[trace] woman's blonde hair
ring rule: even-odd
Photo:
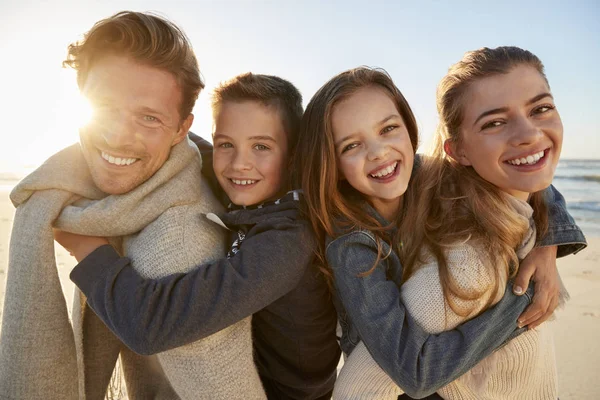
[[[325,242],[327,236],[335,238],[343,231],[359,228],[373,231],[378,240],[378,258],[384,257],[380,240],[390,243],[394,242],[389,236],[390,226],[384,226],[366,212],[363,206],[364,197],[344,180],[340,180],[331,119],[335,105],[349,97],[361,88],[370,87],[381,87],[392,99],[406,126],[415,153],[418,146],[418,130],[415,118],[408,103],[385,70],[360,67],[339,73],[322,86],[312,98],[306,108],[302,121],[296,145],[294,168],[300,175],[295,183],[302,188],[307,202],[308,215],[318,240],[318,259],[321,269],[327,277],[331,277],[325,258]]]
[[[445,297],[454,311],[464,315],[452,301],[453,297],[468,300],[476,299],[491,287],[483,287],[476,293],[465,291],[453,280],[449,270],[445,250],[451,245],[472,240],[479,249],[485,249],[483,256],[496,278],[492,284],[497,294],[502,282],[516,274],[519,261],[515,251],[522,242],[529,226],[515,211],[505,194],[498,188],[480,177],[471,166],[464,166],[445,153],[443,144],[447,141],[457,144],[461,142],[460,127],[464,119],[465,98],[471,83],[490,76],[507,73],[517,66],[524,65],[533,67],[545,78],[542,62],[530,52],[516,47],[500,47],[494,49],[484,48],[466,53],[461,61],[453,65],[437,87],[437,107],[440,119],[431,160],[426,160],[413,178],[412,185],[419,189],[409,192],[405,198],[406,208],[401,230],[402,248],[401,253],[404,269],[404,280],[408,279],[422,262],[423,249],[433,255],[438,261],[440,278]],[[529,202],[534,210],[534,218],[538,235],[543,235],[547,229],[547,208],[541,191],[532,195]],[[496,297],[490,296],[489,303]]]

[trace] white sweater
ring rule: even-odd
[[[483,360],[467,373],[436,392],[445,399],[471,399],[475,400],[494,399],[557,399],[557,375],[552,334],[546,322],[538,327],[522,334]],[[485,287],[491,287],[477,299],[468,301],[455,298],[454,305],[470,313],[464,317],[454,312],[445,299],[440,282],[438,264],[433,256],[426,257],[425,262],[402,287],[401,296],[409,314],[428,332],[436,334],[451,329],[479,314],[493,293],[493,288],[489,285],[493,278],[493,271],[482,255],[483,251],[470,243],[453,246],[446,254],[449,268],[453,277],[462,288],[472,292]],[[361,341],[346,360],[335,387],[334,399],[396,399],[402,391],[375,362]],[[528,238],[517,253],[520,259],[524,258],[535,245],[535,227],[531,218],[533,211],[526,202],[514,201],[516,210],[531,222]],[[504,289],[494,297],[493,304],[497,303],[504,294]],[[501,289],[506,287],[506,282],[501,282]]]

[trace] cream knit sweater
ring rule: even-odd
[[[552,334],[546,322],[535,329],[525,332],[483,360],[467,373],[436,392],[445,399],[467,400],[506,399],[557,400],[557,375]],[[464,317],[456,314],[445,299],[440,282],[438,266],[433,256],[429,255],[424,263],[402,287],[401,296],[409,314],[427,331],[434,334],[451,329],[479,314],[493,293],[492,289],[482,294],[479,299],[468,301],[455,298],[455,304],[461,309],[470,312]],[[374,361],[364,344],[360,342],[345,362],[336,383],[333,399],[395,399],[403,392]],[[474,291],[488,286],[492,281],[492,272],[482,255],[482,251],[469,242],[452,247],[446,254],[450,270],[455,280],[464,289]],[[531,222],[527,238],[516,254],[523,260],[535,244],[535,227],[531,218],[533,211],[527,203],[511,198],[516,210]],[[503,290],[493,299],[493,304],[497,303],[503,295]],[[507,282],[502,282],[500,287],[505,287]],[[563,298],[567,296],[563,288]]]
[[[55,264],[52,226],[74,233],[123,239],[115,242],[132,260],[134,267],[148,277],[158,277],[180,271],[187,271],[197,264],[224,256],[224,235],[220,228],[206,219],[201,213],[212,212],[220,206],[201,175],[201,161],[197,148],[187,139],[172,148],[169,159],[150,179],[126,194],[109,196],[99,191],[94,185],[78,145],[71,146],[55,155],[20,183],[10,195],[17,209],[11,238],[9,267],[0,342],[0,399],[102,399],[119,353],[123,360],[123,369],[130,399],[264,399],[265,395],[253,361],[250,318],[245,319],[203,340],[150,357],[138,356],[127,350],[90,310],[82,296],[76,296],[72,324],[69,319]]]

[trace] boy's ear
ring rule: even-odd
[[[447,138],[444,142],[444,150],[447,155],[458,162],[464,166],[470,166],[471,164],[466,154],[460,148],[455,142]]]
[[[182,122],[172,144],[172,146],[173,146],[179,143],[185,138],[188,133],[190,129],[194,119],[194,115],[190,113],[186,119]]]

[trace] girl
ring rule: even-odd
[[[349,366],[366,359],[368,368],[354,369],[355,373],[348,374],[346,365],[337,381],[334,398],[396,398],[401,392],[393,381],[413,397],[424,397],[457,378],[504,343],[514,331],[517,318],[528,297],[515,298],[510,291],[502,292],[494,301],[501,300],[476,319],[458,326],[464,319],[446,327],[452,331],[429,337],[425,331],[434,332],[422,323],[423,316],[432,314],[428,307],[435,308],[436,303],[425,298],[404,300],[412,319],[401,300],[398,288],[403,283],[403,272],[394,243],[399,243],[396,225],[412,212],[416,213],[411,228],[402,225],[403,238],[408,246],[410,236],[424,211],[405,200],[403,195],[408,190],[418,138],[415,120],[407,102],[388,76],[380,71],[361,68],[339,74],[323,86],[306,108],[297,156],[304,169],[302,185],[307,201],[314,229],[321,238],[327,237],[320,249],[321,260],[328,262],[324,272],[332,277],[336,292],[336,303],[343,332],[341,344]],[[424,294],[429,287],[420,283],[414,294]],[[568,242],[582,242],[581,238],[575,235]],[[409,245],[418,250],[418,242],[414,240]],[[380,387],[384,390],[374,392],[368,390]],[[536,189],[549,186],[549,180]],[[433,317],[442,320],[443,314]],[[495,265],[481,257],[489,265]]]

